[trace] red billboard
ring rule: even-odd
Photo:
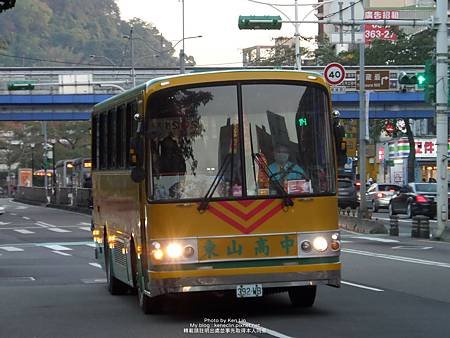
[[[393,41],[397,41],[397,35],[392,31],[391,26],[365,24],[365,43],[369,44],[373,42],[373,40],[377,39]],[[365,13],[365,20],[394,20],[399,18],[399,11],[395,10],[366,10]]]

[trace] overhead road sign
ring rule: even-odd
[[[35,86],[34,82],[28,81],[12,81],[14,82],[9,82],[7,85],[7,87],[9,91],[24,90],[32,90],[36,87]]]
[[[341,64],[337,63],[330,63],[325,67],[324,72],[324,76],[326,81],[331,85],[338,85],[344,81],[345,77],[345,70],[343,66]]]
[[[282,20],[280,16],[239,16],[238,25],[239,29],[258,29],[273,30],[277,30],[281,29],[282,25]]]

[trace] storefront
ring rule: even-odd
[[[415,153],[416,157],[415,168],[415,182],[426,181],[433,181],[437,178],[436,157],[436,138],[415,138]],[[389,156],[388,161],[385,161],[385,167],[387,168],[389,180],[390,183],[405,184],[408,180],[408,157],[410,149],[408,138],[399,138],[401,139],[393,140],[388,142]]]

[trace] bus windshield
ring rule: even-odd
[[[284,195],[325,194],[335,193],[335,178],[332,137],[327,94],[323,87],[289,82],[268,83],[255,81],[197,87],[173,88],[157,92],[150,97],[147,107],[147,143],[150,150],[150,195],[152,200],[203,199],[209,190],[211,198],[228,199],[265,196],[280,197]]]

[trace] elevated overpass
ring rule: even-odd
[[[121,91],[118,87],[131,88],[131,69],[124,67],[33,68],[13,67],[15,68],[0,68],[0,121],[75,120],[88,120],[93,105]],[[432,106],[424,102],[423,92],[414,87],[410,87],[405,90],[401,90],[397,81],[400,71],[413,74],[423,70],[423,66],[367,66],[366,71],[366,86],[370,94],[369,118],[391,118],[395,117],[416,118],[430,118],[434,116],[434,110]],[[335,89],[332,98],[334,108],[341,111],[341,118],[359,118],[358,67],[346,67],[347,75],[343,85]],[[156,77],[177,74],[179,70],[175,68],[136,68],[136,83],[141,83]],[[28,81],[40,84],[32,90],[8,91],[8,83],[16,81]],[[186,72],[195,72],[209,70],[228,70],[237,68],[189,68]],[[322,72],[324,67],[304,67],[305,71]]]

